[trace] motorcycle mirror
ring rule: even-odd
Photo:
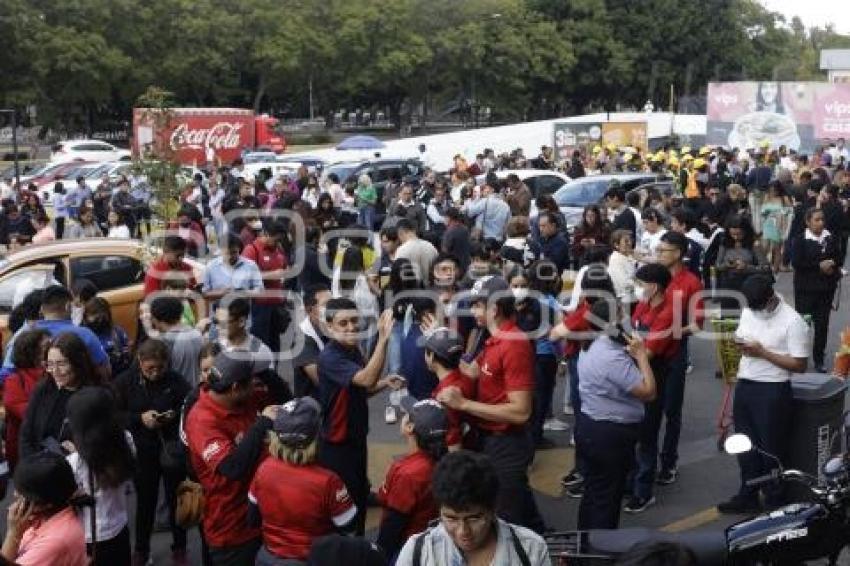
[[[724,451],[731,455],[735,455],[745,453],[751,451],[753,448],[752,442],[748,436],[744,434],[734,434],[727,438],[724,443]]]

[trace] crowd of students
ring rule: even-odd
[[[647,168],[674,179],[670,189],[626,192],[614,183],[600,205],[587,206],[578,225],[570,228],[550,195],[536,198],[516,175],[501,181],[492,174],[501,161],[485,151],[471,165],[460,159],[447,177],[428,170],[417,187],[395,178],[378,193],[368,176],[347,189],[303,171],[297,180],[247,177],[238,165],[195,180],[182,197],[180,219],[146,274],[138,329],[123,329],[112,323],[108,304],[91,284],[77,280],[71,290],[56,286],[28,294],[9,317],[13,334],[4,359],[5,448],[20,498],[12,506],[3,557],[21,564],[51,563],[45,556],[67,555],[69,565],[85,561],[85,540],[97,564],[148,564],[161,485],[176,564],[188,563],[186,526],[173,515],[183,479],[199,483],[206,503],[200,522],[204,564],[328,564],[333,551],[405,564],[485,563],[548,564],[543,538],[546,526],[529,485],[528,470],[536,451],[553,445],[548,433],[570,430],[553,396],[560,366],[568,378],[562,408],[571,416],[577,463],[562,479],[568,496],[580,498],[579,528],[615,528],[626,495],[625,511],[638,513],[655,503],[655,486],[675,483],[691,337],[703,329],[708,298],[724,316],[745,317],[754,279],[794,269],[795,308],[812,319],[814,367],[825,372],[829,315],[846,253],[849,177],[841,163],[813,168],[780,152],[753,152],[754,171],[767,166],[767,176],[742,169],[735,154],[711,149],[655,153],[646,161],[601,147],[589,156],[576,155],[569,167],[574,175],[600,168]],[[370,398],[386,390],[385,422],[398,424],[406,454],[389,468],[381,486],[368,481]],[[199,282],[184,256],[218,248]],[[383,508],[374,546],[365,539],[368,506]],[[744,354],[767,359],[757,334],[748,334]],[[42,525],[70,522],[80,504],[79,526],[57,532]],[[129,536],[130,512],[135,512],[135,533]],[[756,415],[753,435],[766,420]]]

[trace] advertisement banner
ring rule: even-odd
[[[642,155],[646,155],[648,142],[647,137],[647,127],[645,122],[609,122],[602,124],[602,139],[604,144],[612,143],[619,147],[630,146],[638,149]]]
[[[743,149],[756,148],[766,143],[773,149],[784,146],[807,154],[827,140],[845,137],[850,128],[850,85],[821,82],[780,82],[764,81],[757,82],[710,83],[708,87],[707,120],[707,144]]]
[[[568,160],[571,158],[573,151],[577,149],[581,151],[583,155],[590,155],[593,146],[602,142],[602,129],[600,123],[576,123],[563,122],[554,124],[554,140],[553,144],[556,160]]]
[[[817,88],[814,105],[815,137],[822,139],[835,139],[841,137],[845,138],[850,137],[850,84],[834,83]]]

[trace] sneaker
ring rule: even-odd
[[[572,416],[574,415],[574,410],[571,404],[566,404],[564,407],[564,411],[563,411],[565,415]]]
[[[172,564],[175,566],[189,566],[188,556],[186,549],[176,549],[172,551]]]
[[[556,418],[552,418],[544,422],[543,428],[544,431],[550,431],[557,432],[569,430],[569,425],[566,423]]]
[[[668,485],[672,484],[676,482],[678,478],[678,469],[674,467],[669,469],[662,469],[658,474],[656,478],[656,483],[660,485]]]
[[[625,512],[633,514],[637,514],[644,511],[649,507],[655,504],[656,499],[653,495],[648,499],[632,495],[624,507]]]
[[[566,475],[562,477],[561,482],[562,486],[566,488],[572,487],[583,483],[583,477],[575,468]]]
[[[397,416],[395,407],[391,406],[386,406],[385,413],[385,420],[386,424],[393,424],[397,422]]]
[[[739,495],[736,495],[728,500],[717,505],[718,511],[723,514],[748,514],[760,512],[760,507],[757,500]]]
[[[686,374],[690,374],[692,373],[694,368],[693,364],[689,362],[686,367]]]
[[[566,489],[564,493],[568,498],[573,499],[582,499],[584,492],[584,488],[583,483],[571,486]]]
[[[825,374],[827,371],[824,366],[823,364],[815,364],[814,368],[813,368],[815,373]]]

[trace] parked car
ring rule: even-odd
[[[565,218],[568,228],[572,228],[580,222],[584,207],[591,204],[602,204],[605,194],[612,182],[616,181],[627,193],[635,188],[660,181],[669,180],[668,176],[643,173],[622,173],[624,174],[592,175],[572,180],[565,184],[554,193],[554,198]]]
[[[69,185],[75,181],[78,171],[86,170],[95,164],[88,162],[73,161],[69,162],[59,163],[47,169],[42,174],[29,178],[28,183],[34,184],[41,189],[49,185],[52,190],[52,185],[57,181],[63,181],[63,183]]]
[[[539,196],[553,193],[570,181],[570,177],[562,173],[553,170],[533,169],[520,169],[516,170],[504,170],[494,171],[495,175],[502,181],[512,174],[516,175],[524,182],[531,192],[532,198],[530,217],[535,217],[537,213],[535,199]],[[484,180],[486,175],[480,175],[476,177],[476,183],[480,185]]]
[[[71,140],[60,142],[53,146],[50,161],[55,162],[82,161],[100,162],[126,160],[131,160],[131,151],[119,148],[108,143],[97,140],[84,140]]]
[[[18,175],[21,181],[24,185],[32,177],[39,174],[51,165],[49,162],[40,162],[32,161],[25,163],[19,163],[18,168]],[[0,181],[10,183],[14,183],[15,179],[15,166],[12,164],[4,168],[0,173]]]
[[[103,238],[87,238],[28,245],[8,254],[0,260],[0,330],[5,345],[9,339],[8,316],[14,306],[30,291],[57,283],[70,286],[77,280],[83,278],[91,280],[99,290],[99,294],[110,303],[114,321],[122,326],[133,340],[137,334],[139,305],[144,297],[143,284],[147,264],[151,262],[159,252],[140,241]],[[202,280],[203,266],[200,262],[186,258],[195,270],[196,281]]]

